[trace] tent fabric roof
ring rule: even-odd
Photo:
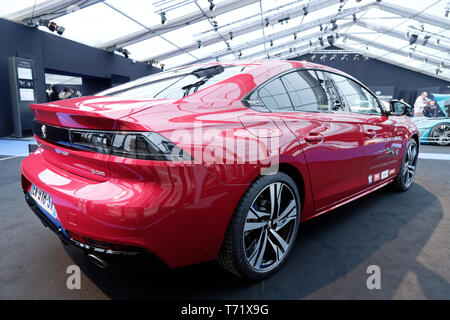
[[[52,20],[65,28],[64,37],[91,46],[115,52],[123,48],[128,50],[132,59],[170,68],[195,62],[224,61],[235,59],[288,59],[307,53],[319,52],[329,45],[329,39],[338,47],[345,49],[345,53],[351,53],[384,61],[450,81],[450,1],[446,0],[230,0],[31,0],[12,1],[1,0],[0,17],[22,23],[32,18]],[[39,26],[42,30],[50,32],[47,28]],[[167,20],[162,25],[162,16]],[[214,4],[214,11],[209,9]]]

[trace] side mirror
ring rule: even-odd
[[[395,116],[407,115],[411,111],[412,107],[408,104],[404,102],[397,100],[391,100],[389,103],[390,109],[390,113],[388,114]]]

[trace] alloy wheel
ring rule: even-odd
[[[298,218],[297,211],[297,206],[293,190],[287,184],[280,182],[275,182],[265,187],[255,198],[248,212],[244,227],[244,249],[248,264],[257,271],[267,271],[276,267],[285,257],[292,243],[296,223]]]
[[[416,169],[417,157],[417,146],[415,143],[410,143],[406,152],[405,162],[403,170],[403,181],[406,187],[408,188],[412,183],[415,173]]]
[[[440,145],[446,145],[450,144],[450,125],[446,124],[442,124],[442,125],[435,129],[432,136],[432,141]]]

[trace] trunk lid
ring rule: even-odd
[[[118,120],[123,117],[128,116],[156,105],[163,104],[172,100],[137,100],[123,100],[123,98],[114,97],[88,96],[86,97],[76,98],[41,104],[33,104],[30,106],[37,121],[62,127],[107,130],[118,130]]]
[[[113,97],[102,97],[93,96],[70,99],[42,104],[32,104],[31,108],[36,119],[33,130],[36,137],[42,148],[42,154],[45,159],[54,165],[69,172],[91,179],[99,181],[107,181],[110,177],[109,161],[110,155],[103,153],[78,149],[71,146],[69,134],[69,129],[102,130],[106,131],[121,130],[132,127],[138,127],[121,122],[120,119],[157,105],[165,104],[171,100],[125,100]]]

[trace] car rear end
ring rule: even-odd
[[[151,252],[170,266],[175,267],[214,259],[220,247],[221,239],[230,214],[225,209],[230,200],[229,194],[236,194],[237,189],[223,185],[200,164],[195,163],[189,155],[162,135],[129,120],[132,114],[152,107],[170,103],[170,101],[122,101],[109,97],[86,97],[49,104],[31,105],[35,116],[34,132],[39,148],[22,162],[22,186],[27,203],[44,224],[57,234],[64,242],[77,246],[86,252],[105,255],[133,255]],[[210,206],[212,202],[219,207],[215,216],[211,215]]]

